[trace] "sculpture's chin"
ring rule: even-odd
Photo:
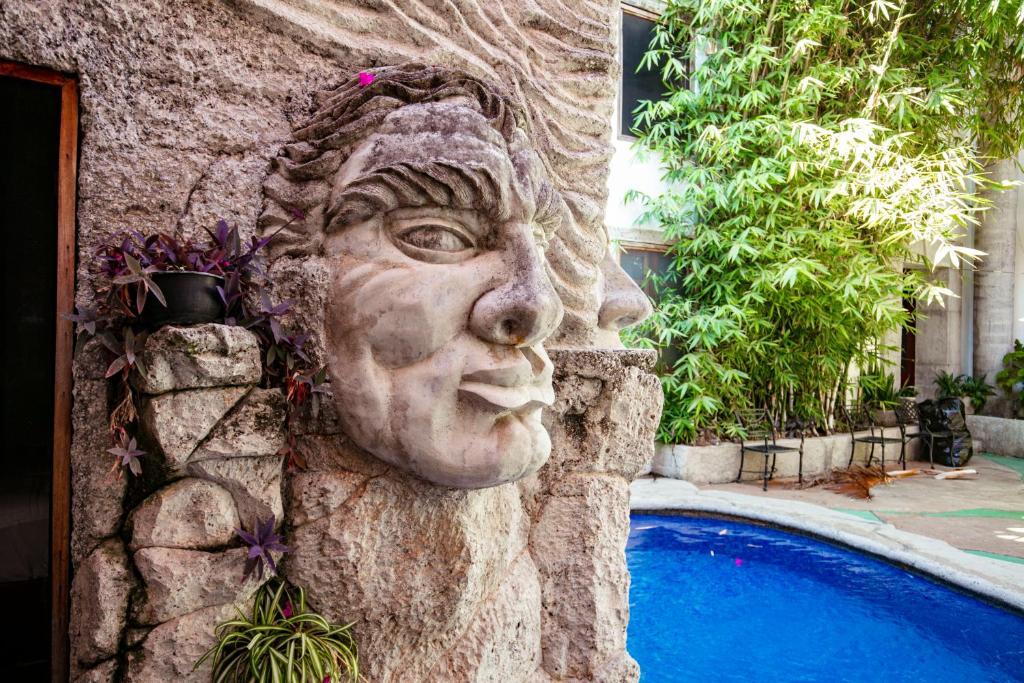
[[[541,409],[537,408],[524,415],[510,414],[494,420],[485,434],[470,428],[460,431],[457,425],[451,438],[440,443],[424,443],[422,434],[418,435],[420,442],[405,443],[404,453],[391,463],[434,484],[451,488],[472,489],[492,487],[519,480],[534,473],[546,463],[551,451],[550,438],[541,421]]]

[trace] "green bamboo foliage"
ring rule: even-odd
[[[339,683],[359,680],[357,651],[349,626],[331,625],[320,615],[308,609],[303,589],[289,587],[284,581],[274,580],[262,586],[256,593],[251,613],[248,617],[240,612],[238,617],[217,626],[218,643],[196,663],[196,668],[212,658],[214,683]]]
[[[646,207],[644,219],[659,223],[672,243],[673,269],[659,283],[658,312],[631,337],[634,343],[674,349],[663,377],[666,401],[660,439],[688,443],[710,432],[733,434],[732,411],[747,407],[767,407],[780,421],[799,411],[827,425],[852,364],[863,366],[877,358],[879,339],[909,322],[901,300],[941,301],[952,293],[928,278],[936,264],[968,267],[980,254],[963,246],[961,237],[987,205],[983,192],[1006,188],[984,172],[985,159],[1009,156],[1024,144],[1024,5],[972,0],[867,0],[669,0],[645,62],[662,70],[668,90],[663,100],[640,106],[640,146],[664,159],[667,190],[657,196],[629,195]],[[692,59],[703,60],[692,75],[693,88],[681,76]]]

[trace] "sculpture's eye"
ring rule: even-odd
[[[406,231],[400,235],[399,239],[408,245],[421,249],[451,253],[460,252],[474,247],[466,238],[448,227],[437,225],[423,225]]]

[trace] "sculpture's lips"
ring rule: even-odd
[[[553,366],[541,347],[516,348],[513,355],[505,357],[507,364],[493,365],[482,359],[478,360],[486,365],[468,371],[462,377],[459,391],[470,394],[501,411],[523,412],[550,405],[554,402],[554,392],[552,384]]]
[[[471,381],[463,381],[459,387],[459,391],[474,395],[497,408],[514,412],[519,412],[551,405],[554,400],[554,392],[550,382],[516,386],[501,386],[494,384]]]

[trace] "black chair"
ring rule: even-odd
[[[887,443],[884,428],[880,428],[875,422],[866,406],[862,404],[852,404],[846,405],[840,404],[837,408],[839,421],[845,424],[851,435],[851,453],[848,464],[848,469],[852,467],[855,454],[856,445],[859,443],[870,444],[870,450],[866,466],[870,467],[873,460],[876,445],[881,446],[881,467],[885,470],[885,450]],[[869,434],[858,436],[856,432],[865,429],[869,430]],[[888,439],[889,443],[894,439]]]
[[[799,453],[798,478],[802,484],[802,466],[804,447],[804,430],[800,429],[800,444],[798,448],[778,445],[776,441],[777,426],[766,411],[762,409],[736,411],[736,419],[746,435],[741,444],[741,456],[736,482],[740,482],[744,472],[759,472],[763,479],[763,490],[767,491],[768,481],[773,478],[776,468],[776,458],[779,453]],[[763,470],[743,470],[745,455],[747,451],[763,455]],[[747,445],[746,441],[759,441],[760,443]]]
[[[915,439],[928,437],[921,426],[921,417],[916,403],[911,400],[905,400],[895,407],[895,411],[898,427],[900,431],[900,437],[901,445],[900,456],[901,468],[906,469],[906,446]],[[928,452],[931,458],[931,447]]]

